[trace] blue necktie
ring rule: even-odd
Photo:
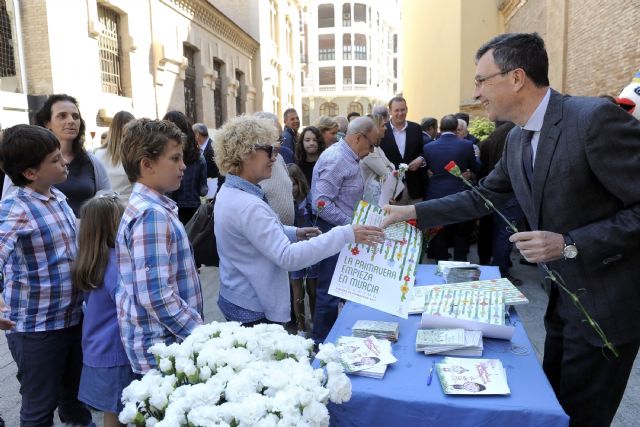
[[[522,157],[523,165],[525,173],[529,186],[532,187],[533,181],[533,165],[532,160],[533,156],[532,147],[531,143],[534,131],[523,129],[521,131],[522,153]]]

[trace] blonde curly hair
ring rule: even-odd
[[[251,116],[243,115],[231,119],[226,123],[222,127],[216,134],[214,138],[214,147],[215,161],[221,173],[224,175],[230,174],[237,175],[242,171],[243,162],[256,152],[255,145],[275,145],[278,139],[278,133],[272,120]]]

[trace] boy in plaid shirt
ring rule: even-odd
[[[135,373],[144,374],[152,368],[157,368],[154,356],[147,351],[154,344],[162,342],[168,344],[183,340],[202,322],[203,304],[199,278],[186,232],[178,217],[176,203],[164,194],[179,189],[185,166],[183,161],[182,133],[178,127],[167,121],[141,119],[132,121],[126,126],[121,148],[122,164],[133,187],[129,202],[120,224],[116,240],[116,253],[120,273],[121,285],[116,293],[119,323],[124,346]]]
[[[0,317],[4,317],[0,327],[6,329],[8,346],[18,369],[17,377],[21,385],[22,406],[20,412],[21,426],[47,426],[53,424],[53,415],[57,406],[61,422],[83,425],[93,425],[90,412],[77,398],[82,362],[81,338],[82,296],[71,284],[71,266],[76,254],[76,219],[63,194],[51,186],[66,180],[68,162],[62,157],[59,141],[49,130],[36,126],[18,125],[5,130],[0,145],[0,166],[19,189],[0,202],[0,268],[3,278],[0,288],[8,308]]]

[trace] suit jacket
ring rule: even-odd
[[[291,128],[284,126],[284,130],[282,135],[284,140],[282,144],[282,146],[287,147],[293,152],[295,152],[296,138],[296,136],[294,132]]]
[[[419,124],[408,121],[406,131],[406,141],[404,158],[400,153],[394,137],[390,122],[385,125],[385,132],[384,137],[380,145],[386,156],[394,165],[397,170],[399,164],[404,163],[408,164],[422,154],[423,141],[422,136],[422,130]],[[422,168],[416,171],[407,171],[406,176],[406,185],[408,189],[410,197],[414,199],[423,197],[424,172]]]
[[[208,138],[205,144],[205,148],[203,151],[203,155],[205,159],[207,168],[206,173],[206,178],[217,178],[220,174],[217,166],[214,159],[214,153],[212,145],[212,141],[211,138]]]
[[[465,185],[462,180],[448,173],[444,168],[450,161],[455,161],[462,171],[469,169],[475,173],[479,171],[479,166],[475,156],[472,142],[465,139],[461,139],[454,134],[443,134],[439,139],[424,146],[423,151],[423,156],[426,162],[426,168],[434,173],[429,179],[425,194],[425,200],[437,199],[465,190]]]
[[[527,182],[522,160],[521,130],[517,126],[510,132],[503,156],[491,173],[480,182],[480,189],[498,208],[515,194],[533,230],[544,230],[571,235],[580,253],[575,259],[548,262],[549,268],[557,270],[566,282],[568,288],[581,294],[580,300],[614,345],[624,344],[640,338],[640,261],[640,186],[637,179],[640,174],[640,122],[614,104],[597,98],[571,97],[552,91],[539,138],[531,188]],[[465,221],[486,213],[487,209],[481,199],[470,192],[466,191],[438,200],[424,202],[416,207],[421,227]],[[562,290],[561,314],[578,325],[584,337],[592,344],[601,346],[602,342]]]

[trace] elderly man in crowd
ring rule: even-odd
[[[350,224],[356,206],[363,196],[364,184],[359,165],[360,160],[365,157],[372,151],[378,140],[378,132],[373,121],[367,117],[359,117],[349,123],[345,137],[325,150],[321,155],[314,168],[312,183],[312,210],[317,219],[317,225],[324,233],[336,226]],[[339,298],[329,295],[328,290],[338,258],[337,254],[320,261],[316,304],[313,322],[313,338],[316,343],[323,343],[337,317]]]

